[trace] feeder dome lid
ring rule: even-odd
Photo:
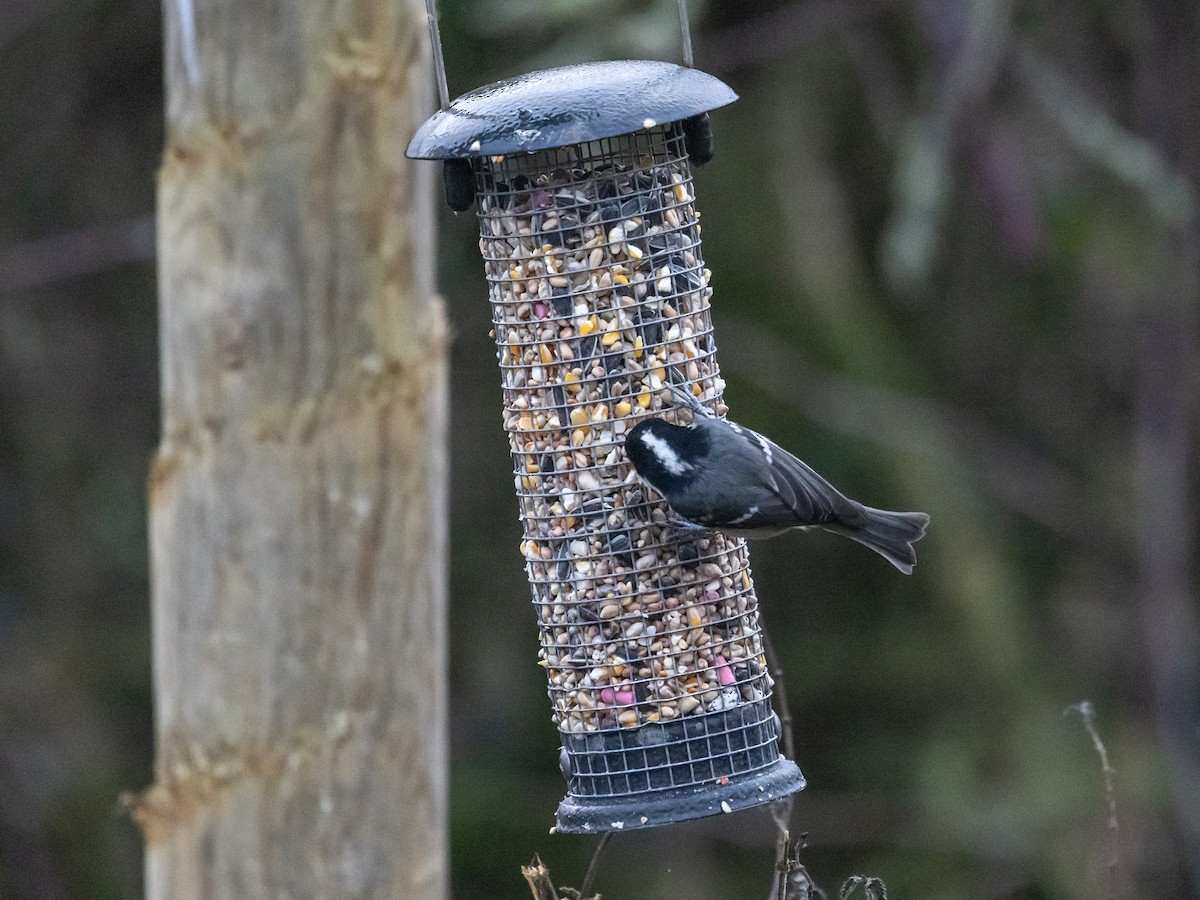
[[[578,64],[528,73],[484,86],[461,96],[422,124],[406,151],[410,158],[441,159],[489,156],[543,150],[615,136],[695,116],[737,100],[737,94],[719,79],[698,70],[666,62],[627,60]]]

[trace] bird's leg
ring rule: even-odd
[[[699,402],[690,391],[674,383],[670,383],[665,386],[678,405],[686,406],[694,415],[706,418],[715,418],[715,414],[709,409]]]

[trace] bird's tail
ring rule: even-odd
[[[924,536],[929,522],[929,515],[919,512],[893,512],[863,506],[863,519],[853,524],[830,524],[822,527],[855,540],[880,554],[905,574],[911,574],[916,561],[915,551],[912,545]]]

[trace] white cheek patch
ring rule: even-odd
[[[684,462],[670,445],[663,439],[651,433],[647,433],[642,436],[643,442],[654,454],[663,467],[670,473],[677,476],[682,475],[691,470],[692,466]]]

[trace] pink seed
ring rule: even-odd
[[[736,684],[736,677],[732,670],[723,656],[717,655],[715,659],[718,670],[718,677],[719,683],[723,686],[728,686]]]

